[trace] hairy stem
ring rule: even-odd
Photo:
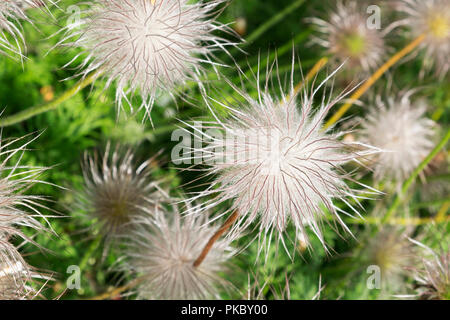
[[[328,128],[337,122],[348,110],[353,104],[357,100],[388,70],[401,59],[411,52],[419,45],[423,42],[426,36],[425,34],[422,34],[393,56],[374,73],[371,77],[366,80],[360,88],[358,88],[350,98],[350,101],[342,106],[340,108],[325,124],[324,129]]]
[[[209,252],[212,248],[214,244],[227,229],[235,222],[239,215],[238,211],[236,209],[228,218],[217,232],[211,237],[199,256],[194,262],[193,265],[194,267],[198,267],[204,260]]]
[[[0,127],[4,127],[13,125],[19,123],[28,119],[36,115],[44,113],[51,110],[55,109],[63,103],[78,93],[78,92],[94,82],[98,77],[100,73],[96,72],[81,80],[73,87],[68,90],[56,99],[46,104],[41,105],[30,108],[13,115],[0,119]]]
[[[388,221],[398,208],[402,201],[404,195],[409,189],[419,175],[425,168],[432,159],[439,153],[442,148],[446,145],[450,138],[450,129],[448,129],[444,137],[439,143],[430,153],[419,165],[413,172],[409,178],[404,183],[401,189],[401,194],[397,194],[396,198],[382,220],[382,224]]]

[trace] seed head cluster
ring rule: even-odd
[[[107,80],[106,87],[110,87],[115,82],[117,103],[121,108],[125,100],[131,107],[131,96],[138,94],[141,99],[141,104],[150,112],[158,90],[164,93],[173,92],[176,86],[190,80],[196,80],[202,71],[201,63],[215,64],[212,60],[215,50],[226,50],[226,46],[231,45],[228,41],[215,35],[215,31],[223,31],[228,28],[214,20],[218,8],[225,0],[202,1],[194,2],[186,0],[159,0],[155,1],[143,0],[124,1],[120,0],[95,0],[89,2],[87,9],[82,12],[82,20],[67,28],[66,39],[74,39],[64,44],[81,48],[86,52],[86,57],[80,66],[80,73],[84,77],[93,72],[102,73]]]

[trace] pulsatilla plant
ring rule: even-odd
[[[342,298],[347,299],[405,297],[423,299],[448,299],[448,241],[434,232],[444,225],[448,231],[449,187],[448,71],[450,8],[448,0],[359,1],[353,0],[323,1],[163,0],[0,0],[0,173],[0,299],[69,298],[205,299],[242,298],[245,292],[252,299]],[[382,290],[371,288],[363,266],[379,270]],[[39,133],[39,139],[9,139]],[[68,280],[78,278],[79,286],[73,291]],[[428,226],[433,232],[424,241],[422,233]],[[179,135],[192,138],[173,145]],[[288,7],[278,12],[281,2],[289,3]],[[271,49],[272,43],[281,44],[279,50]],[[51,278],[55,285],[42,286]],[[64,211],[62,216],[46,213]]]

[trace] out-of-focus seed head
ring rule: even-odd
[[[289,95],[282,93],[281,98],[274,96],[271,91],[271,77],[280,79],[278,75],[268,73],[265,87],[257,86],[258,95],[256,99],[243,89],[238,88],[228,81],[241,99],[222,101],[205,95],[205,101],[213,111],[213,103],[218,103],[229,112],[229,117],[208,123],[208,132],[194,126],[194,133],[206,142],[201,150],[198,146],[192,151],[192,155],[202,154],[207,167],[205,174],[215,176],[211,186],[192,199],[208,197],[201,205],[206,208],[216,207],[223,202],[231,200],[230,211],[238,210],[240,217],[234,230],[244,230],[259,219],[261,239],[268,247],[274,230],[278,232],[278,239],[284,241],[285,230],[291,220],[298,231],[305,235],[305,241],[309,243],[305,229],[309,226],[325,247],[325,241],[322,236],[321,225],[327,211],[335,217],[346,231],[350,232],[341,219],[339,213],[351,214],[340,206],[336,206],[333,201],[341,201],[348,206],[350,213],[358,215],[358,191],[348,186],[345,182],[351,182],[358,185],[344,169],[344,165],[378,151],[357,142],[347,142],[342,139],[345,132],[332,132],[332,128],[324,129],[323,122],[328,112],[342,97],[327,98],[325,92],[322,99],[315,101],[316,92],[328,82],[329,77],[317,88],[297,94],[294,90],[293,73],[290,81]],[[356,206],[350,204],[349,199],[355,200]]]
[[[152,208],[146,217],[142,216],[133,220],[134,230],[128,237],[128,246],[126,255],[129,259],[129,267],[144,279],[137,289],[138,297],[144,299],[162,299],[166,300],[179,299],[206,299],[219,298],[219,289],[228,287],[229,283],[220,277],[220,273],[227,270],[226,263],[235,252],[230,246],[230,240],[220,239],[216,241],[203,262],[197,268],[193,265],[211,237],[218,230],[209,223],[208,214],[196,212],[191,207],[183,218],[176,208],[171,212],[159,206],[155,212]]]
[[[409,176],[409,175],[429,153],[432,149],[434,145],[433,139],[434,133],[434,122],[424,116],[427,109],[427,102],[418,100],[412,103],[411,99],[412,91],[402,93],[397,96],[390,96],[384,99],[379,96],[376,97],[375,105],[371,106],[368,114],[362,122],[361,140],[385,151],[376,156],[376,161],[374,165],[374,174],[376,179],[380,180],[384,178],[395,180],[400,183]]]
[[[85,154],[85,158],[83,167],[84,183],[83,187],[77,194],[77,206],[86,218],[96,221],[99,231],[105,236],[106,240],[111,240],[127,231],[132,218],[142,213],[143,207],[156,206],[161,199],[165,197],[164,193],[159,187],[157,182],[152,179],[151,174],[155,159],[152,158],[139,164],[135,162],[135,157],[131,149],[125,151],[118,147],[112,150],[109,143],[103,156]]]
[[[425,51],[424,67],[426,71],[434,66],[437,75],[443,78],[449,70],[450,66],[450,2],[447,0],[402,0],[399,10],[409,15],[404,20],[404,24],[412,29],[414,36],[418,36],[422,34],[426,35],[425,41],[420,45]]]
[[[417,241],[413,240],[411,241],[423,249],[422,265],[420,267],[412,269],[412,274],[416,283],[416,295],[419,299],[432,300],[450,300],[450,252],[446,249],[442,248],[440,252],[437,252]],[[447,243],[443,244],[448,246],[448,235],[446,238]]]
[[[25,11],[28,9],[40,7],[45,7],[50,3],[54,4],[57,1],[45,0],[2,0],[0,3],[0,54],[3,54],[12,58],[19,56],[23,59],[22,52],[25,48],[25,39],[22,32],[21,21],[32,22],[27,16]]]
[[[358,1],[351,0],[349,1],[338,1],[335,10],[329,13],[328,19],[313,18],[309,19],[315,26],[318,32],[317,36],[313,38],[312,42],[325,48],[338,64],[347,62],[346,69],[353,70],[354,75],[361,74],[361,69],[365,75],[376,68],[382,63],[388,49],[384,41],[384,36],[386,32],[370,27],[368,23],[367,7]]]
[[[145,107],[149,114],[158,91],[163,93],[170,92],[178,85],[190,80],[197,80],[202,71],[201,63],[216,64],[212,60],[215,51],[224,49],[232,44],[227,40],[218,36],[216,32],[224,31],[229,32],[229,28],[214,20],[219,8],[226,0],[199,1],[194,2],[187,0],[135,0],[131,1],[117,0],[95,0],[89,2],[88,7],[82,14],[83,19],[67,29],[66,39],[75,39],[66,45],[84,48],[86,57],[80,67],[83,78],[92,72],[102,73],[107,80],[106,88],[116,83],[116,101],[120,109],[124,101],[131,107],[133,95],[138,94],[142,100],[141,107]]]
[[[23,228],[29,228],[38,231],[50,231],[39,220],[47,221],[47,217],[40,213],[39,209],[46,207],[42,204],[43,197],[26,194],[27,190],[35,184],[41,182],[38,178],[45,169],[21,165],[20,160],[32,139],[17,147],[23,138],[13,139],[5,139],[0,137],[0,299],[27,299],[35,292],[28,284],[36,275],[23,259],[18,251],[8,240],[21,238],[25,243],[30,242],[35,244],[32,238],[23,233]],[[10,164],[14,160],[18,163]]]

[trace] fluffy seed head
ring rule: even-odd
[[[33,139],[15,148],[10,147],[17,144],[23,138],[13,139],[0,139],[0,158],[2,159],[0,163],[0,237],[9,238],[13,236],[18,236],[25,240],[29,240],[20,230],[21,227],[28,227],[40,231],[47,229],[38,220],[38,218],[45,218],[38,209],[44,207],[41,203],[42,197],[24,194],[24,192],[33,185],[40,182],[38,178],[46,168],[23,166],[18,162],[14,165],[9,164],[11,158],[21,158],[26,149],[27,145],[33,141]]]
[[[357,1],[350,0],[345,2],[341,1],[337,2],[335,11],[329,14],[328,19],[324,20],[317,18],[313,18],[309,19],[316,27],[319,34],[311,41],[325,48],[332,57],[340,64],[347,60],[347,70],[362,70],[367,73],[379,66],[386,54],[387,48],[383,39],[387,29],[383,33],[375,28],[371,28],[368,24],[368,16],[366,12],[366,7]]]
[[[180,213],[176,210],[166,212],[165,208],[160,207],[149,211],[147,217],[139,217],[133,221],[134,231],[129,237],[127,256],[129,260],[129,267],[142,276],[144,280],[138,288],[138,297],[145,299],[162,299],[166,300],[219,298],[218,289],[228,285],[226,281],[220,278],[219,273],[226,270],[225,262],[234,254],[234,250],[229,246],[229,241],[222,239],[217,240],[205,259],[198,267],[194,267],[194,263],[211,237],[218,230],[208,223],[208,215],[204,213],[198,213],[189,208],[188,215],[182,218]]]
[[[332,100],[324,98],[318,103],[314,100],[316,92],[330,79],[326,79],[315,91],[298,94],[294,92],[293,77],[290,82],[289,95],[282,94],[281,98],[275,97],[270,91],[271,75],[269,71],[265,88],[258,87],[258,98],[254,98],[245,91],[233,86],[239,99],[223,102],[205,96],[205,100],[213,109],[212,103],[218,103],[230,113],[227,119],[218,119],[209,125],[209,130],[201,134],[201,129],[194,127],[196,134],[207,142],[201,151],[198,147],[192,151],[194,155],[201,153],[208,164],[207,174],[215,177],[210,187],[192,199],[207,196],[213,196],[202,204],[207,208],[215,207],[225,201],[232,200],[231,211],[237,210],[240,214],[239,225],[235,230],[245,229],[260,217],[260,235],[263,239],[270,238],[274,229],[278,231],[280,241],[289,221],[293,222],[298,232],[303,233],[308,244],[305,228],[310,227],[325,246],[321,230],[321,220],[327,210],[337,218],[348,232],[338,213],[350,214],[339,206],[333,205],[333,200],[343,201],[353,213],[360,214],[346,199],[358,200],[357,192],[348,186],[345,181],[354,181],[348,173],[343,169],[344,165],[377,151],[356,142],[346,142],[342,140],[343,132],[331,132],[331,128],[324,130],[322,123],[329,110],[339,101],[341,97]],[[361,148],[358,152],[354,146]]]
[[[14,58],[16,56],[22,56],[22,52],[25,47],[25,40],[22,32],[22,28],[20,24],[21,20],[31,22],[27,16],[25,10],[27,9],[40,7],[44,6],[48,3],[55,3],[50,0],[2,0],[0,3],[0,53]]]
[[[32,289],[27,284],[31,274],[30,270],[15,247],[10,244],[6,239],[2,239],[2,235],[0,235],[0,300],[12,300],[25,299],[32,293]]]
[[[20,160],[28,145],[33,139],[17,147],[12,147],[19,143],[23,138],[13,139],[4,139],[0,137],[0,251],[0,300],[5,299],[24,299],[29,297],[34,291],[28,286],[28,282],[36,275],[23,259],[18,251],[9,241],[12,238],[20,238],[25,242],[30,242],[34,243],[33,240],[22,232],[22,228],[29,228],[38,231],[48,231],[46,227],[38,220],[42,219],[47,221],[47,217],[41,214],[38,209],[44,207],[42,204],[43,197],[25,194],[25,191],[33,185],[40,182],[37,178],[45,169],[20,165]],[[14,164],[9,164],[13,159],[19,161]]]
[[[422,34],[426,35],[425,41],[421,45],[425,52],[424,66],[426,70],[434,66],[437,75],[443,78],[447,73],[450,67],[450,2],[447,0],[402,0],[399,9],[409,16],[403,22],[411,28],[414,35],[418,36]]]
[[[378,232],[375,236],[371,236],[364,250],[365,257],[367,265],[371,265],[379,267],[381,279],[381,288],[385,292],[399,293],[406,288],[405,278],[407,274],[407,269],[414,265],[417,255],[415,247],[408,239],[407,234],[398,229],[391,227],[386,227]]]
[[[362,123],[361,138],[363,141],[372,145],[385,151],[376,156],[376,162],[374,165],[374,173],[377,180],[384,178],[393,179],[401,183],[411,173],[428,154],[432,149],[434,145],[432,138],[434,134],[433,130],[434,122],[424,117],[427,105],[424,101],[411,102],[411,91],[394,96],[390,96],[383,100],[380,96],[376,98],[375,105],[370,107],[369,113]]]
[[[131,1],[115,0],[95,0],[90,2],[88,9],[83,13],[84,17],[81,22],[68,27],[66,38],[75,38],[69,45],[83,48],[87,56],[81,66],[83,77],[92,72],[104,73],[108,88],[114,81],[116,86],[116,101],[120,108],[125,100],[131,106],[129,96],[139,92],[143,105],[149,112],[153,104],[157,91],[171,92],[174,87],[190,79],[196,79],[201,72],[201,62],[214,64],[211,60],[214,50],[223,50],[231,43],[213,34],[217,31],[228,30],[225,26],[215,21],[214,17],[218,7],[227,0],[200,1],[194,2],[187,0],[135,0]]]
[[[125,232],[131,219],[142,213],[142,207],[157,205],[158,201],[163,198],[163,193],[159,188],[157,183],[151,179],[151,169],[154,158],[150,159],[137,165],[135,161],[135,157],[130,148],[123,153],[118,146],[112,152],[108,143],[104,156],[100,160],[97,154],[93,156],[85,155],[83,172],[84,178],[84,185],[81,191],[77,194],[78,206],[83,213],[89,218],[97,221],[100,232],[109,240]]]

